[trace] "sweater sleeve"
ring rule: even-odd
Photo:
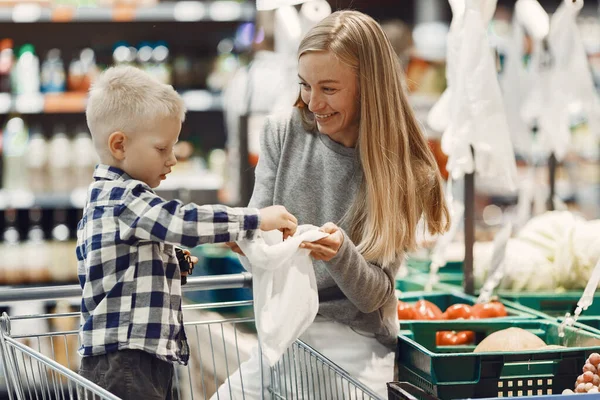
[[[260,140],[260,151],[259,160],[255,172],[255,182],[252,196],[249,203],[249,207],[256,208],[262,208],[274,205],[274,195],[277,173],[281,152],[281,137],[286,129],[284,125],[271,118],[267,118]]]
[[[365,260],[347,234],[344,232],[344,241],[337,254],[330,262],[326,264],[331,275],[347,298],[363,313],[371,313],[381,308],[395,293],[395,278],[400,264],[399,260],[391,265],[385,268]]]

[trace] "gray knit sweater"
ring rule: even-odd
[[[261,208],[272,205],[281,205],[298,218],[298,223],[321,226],[327,222],[333,222],[346,231],[350,228],[341,220],[351,205],[359,186],[362,174],[357,152],[354,148],[347,148],[331,140],[328,136],[318,133],[309,133],[303,128],[298,110],[294,108],[289,115],[268,117],[261,139],[261,153],[256,172],[256,183],[249,207]],[[337,255],[329,262],[314,261],[320,303],[319,315],[346,324],[359,331],[372,333],[382,343],[391,347],[395,345],[398,332],[395,291],[394,283],[399,264],[386,268],[367,262],[357,250],[345,231],[344,242]]]

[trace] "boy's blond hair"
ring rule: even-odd
[[[176,118],[183,122],[185,118],[186,109],[182,99],[172,86],[161,83],[146,72],[131,66],[119,66],[110,68],[101,74],[90,90],[86,111],[87,122],[97,153],[103,162],[110,160],[111,156],[108,147],[108,139],[111,134],[118,131],[131,135],[152,128],[157,120],[167,118]]]

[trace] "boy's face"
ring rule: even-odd
[[[125,150],[125,157],[122,162],[123,170],[133,178],[144,182],[152,188],[159,186],[160,182],[165,179],[167,174],[171,173],[171,169],[177,162],[173,149],[178,140],[181,128],[181,121],[175,118],[167,119],[158,120],[152,130],[147,132],[138,132],[133,135],[128,135]]]

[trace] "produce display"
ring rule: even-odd
[[[438,306],[427,300],[419,300],[414,304],[398,301],[397,311],[399,320],[450,320],[471,319],[494,318],[504,317],[508,315],[506,309],[502,303],[494,301],[488,303],[476,304],[472,306],[465,304],[456,304],[449,306],[443,313]],[[438,346],[461,345],[473,344],[475,340],[475,334],[471,331],[440,331],[436,333],[436,343]]]
[[[578,290],[583,289],[590,278],[593,269],[600,256],[600,242],[598,236],[600,229],[600,220],[586,220],[569,211],[552,211],[534,217],[512,238],[508,242],[505,255],[505,274],[497,289],[521,292]],[[487,277],[492,255],[492,244],[474,246],[474,274],[477,287],[481,287]]]
[[[592,353],[588,358],[582,370],[583,373],[578,377],[573,390],[569,389],[564,389],[563,394],[586,393],[600,393],[600,378],[599,374],[600,370],[600,354],[596,353]]]

